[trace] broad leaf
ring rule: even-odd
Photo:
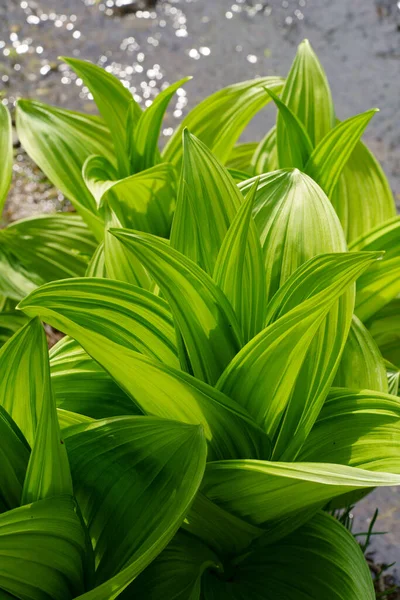
[[[24,149],[50,180],[72,203],[93,232],[97,239],[101,240],[103,235],[103,226],[101,218],[97,215],[95,200],[84,183],[81,172],[83,164],[88,156],[95,154],[103,154],[109,161],[114,162],[112,143],[109,132],[102,120],[98,118],[49,106],[35,101],[25,100],[19,100],[17,105],[16,116],[18,134]]]
[[[220,248],[214,270],[213,279],[225,294],[234,309],[242,330],[243,340],[246,342],[253,338],[263,327],[266,301],[265,286],[265,276],[263,256],[257,230],[252,217],[253,206],[258,184],[256,180],[244,202],[236,214]]]
[[[98,246],[88,264],[85,276],[90,277],[106,277],[107,275],[105,266],[104,247],[104,242],[101,242]]]
[[[376,254],[360,253],[356,259],[354,253],[343,253],[317,257],[299,269],[277,294],[268,310],[267,321],[269,325],[240,351],[228,366],[217,383],[219,389],[243,405],[274,442],[274,459],[293,459],[304,441],[318,415],[336,370],[351,321],[352,310],[351,297],[348,304],[341,307],[336,302],[348,287],[376,258]],[[323,323],[333,306],[337,312],[328,322]],[[320,350],[325,345],[325,351]]]
[[[201,428],[149,417],[119,417],[73,428],[72,433],[66,440],[73,476],[75,494],[90,534],[94,549],[96,571],[95,576],[95,588],[83,595],[85,599],[108,600],[117,596],[164,548],[178,529],[201,483],[206,461],[206,445]]]
[[[120,80],[100,67],[84,60],[63,57],[63,59],[75,72],[81,78],[92,94],[97,107],[108,127],[113,141],[120,178],[130,175],[129,152],[133,130],[142,113],[141,109],[134,99],[130,91],[124,86]]]
[[[20,505],[24,480],[29,458],[30,450],[28,445],[24,437],[15,423],[9,416],[4,408],[0,405],[0,459],[1,463],[0,478],[0,511],[13,509]]]
[[[257,142],[250,142],[246,143],[241,143],[234,146],[226,163],[226,167],[231,171],[240,171],[245,173],[249,176],[254,174],[253,171],[252,162],[254,154],[257,150],[258,144]]]
[[[340,387],[344,387],[356,389],[366,389],[384,392],[388,392],[388,385],[386,371],[382,355],[376,343],[371,335],[358,318],[354,315],[349,333],[336,376],[333,385]]]
[[[325,192],[329,198],[332,198],[335,188],[343,169],[355,148],[370,121],[378,109],[373,109],[359,115],[352,117],[337,125],[330,131],[326,135],[315,148],[305,166],[305,172],[315,180]]]
[[[396,396],[367,390],[353,390],[333,388],[299,456],[299,460],[308,462],[316,460],[328,463],[338,463],[375,471],[384,471],[400,474],[399,450],[400,446],[400,402]]]
[[[334,111],[330,88],[325,74],[321,65],[308,40],[304,40],[298,47],[298,50],[281,95],[281,100],[297,117],[304,126],[313,145],[315,147],[334,125]],[[277,129],[282,131],[286,126],[282,115],[279,111],[277,119]],[[285,143],[283,131],[280,135],[282,147]],[[288,135],[286,131],[286,140]]]
[[[0,312],[0,347],[15,333],[27,322],[27,317],[23,314],[17,311],[13,310],[14,311],[4,311]]]
[[[39,285],[43,283],[41,279],[37,275],[26,270],[18,259],[10,250],[6,244],[2,243],[0,234],[0,293],[5,297],[18,301],[35,289]]]
[[[179,252],[171,248],[161,240],[147,234],[120,229],[111,231],[117,238],[124,243],[143,264],[154,279],[167,299],[177,327],[183,338],[194,376],[208,383],[214,384],[223,370],[240,348],[241,334],[235,315],[227,298],[208,275],[198,266]]]
[[[0,102],[0,214],[1,216],[11,182],[12,175],[13,155],[12,130],[11,117],[9,112],[5,105]]]
[[[162,161],[158,146],[158,141],[163,117],[168,105],[176,91],[184,84],[192,78],[186,77],[171,85],[157,95],[150,106],[141,115],[135,128],[132,148],[131,165],[133,172],[138,172],[149,168]]]
[[[313,150],[313,145],[303,124],[285,103],[276,95],[268,89],[266,90],[273,100],[279,111],[280,118],[277,123],[277,151],[279,168],[291,167],[295,167],[303,170]]]
[[[278,93],[282,89],[283,81],[280,77],[270,76],[240,83],[229,86],[213,94],[198,104],[183,120],[168,143],[163,153],[163,159],[174,164],[178,165],[182,158],[181,136],[185,126],[204,143],[222,163],[227,161],[236,142],[247,125],[254,115],[268,103],[270,99],[264,89],[264,85]],[[218,120],[218,127],[214,126]]]
[[[383,356],[388,360],[395,365],[400,365],[400,298],[395,298],[378,311],[367,324],[370,332],[377,344]]]
[[[235,560],[233,569],[228,569],[225,576],[206,573],[203,579],[203,600],[301,600],[375,600],[375,594],[370,573],[366,561],[358,544],[350,532],[334,518],[323,512],[318,512],[313,519],[296,531],[279,542],[265,547],[261,550],[246,554],[242,560]]]
[[[276,126],[273,126],[263,139],[259,143],[254,153],[251,164],[255,174],[258,175],[277,170],[279,166],[278,162],[276,136]]]
[[[85,549],[85,539],[75,502],[71,497],[52,498],[29,504],[0,515],[0,551],[1,561],[0,582],[0,594],[3,599],[3,590],[11,594],[11,598],[17,598],[33,600],[69,600],[82,594],[84,590],[82,565]]]

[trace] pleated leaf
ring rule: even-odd
[[[360,253],[356,259],[353,253],[317,257],[299,269],[279,292],[268,308],[267,320],[270,324],[238,353],[228,366],[217,383],[217,388],[243,405],[274,442],[273,458],[284,460],[295,457],[316,419],[335,374],[351,321],[352,311],[351,301],[347,306],[338,307],[337,300],[355,280],[376,258],[376,254]],[[324,323],[329,312],[335,305],[338,312],[336,320]]]
[[[226,163],[226,167],[231,171],[233,170],[245,173],[249,176],[254,174],[253,169],[252,162],[254,154],[257,150],[258,144],[257,142],[249,142],[245,143],[241,143],[234,146]]]
[[[82,596],[86,600],[109,600],[116,597],[165,547],[178,529],[201,483],[206,461],[206,447],[202,428],[149,417],[122,417],[80,426],[66,440],[74,482],[74,491],[93,544],[95,563],[95,588]]]
[[[328,463],[338,463],[375,471],[383,471],[400,474],[400,403],[398,397],[383,393],[366,390],[354,390],[338,388],[333,388],[299,456],[299,460],[308,462],[316,460]]]
[[[294,167],[303,170],[313,150],[313,145],[303,124],[285,103],[280,100],[278,96],[271,91],[266,90],[276,105],[279,112],[280,118],[277,122],[276,137],[279,168]]]
[[[114,163],[114,154],[109,131],[102,120],[96,117],[52,107],[35,101],[25,100],[19,100],[17,105],[16,118],[18,135],[25,150],[53,184],[69,199],[92,231],[96,238],[101,240],[103,235],[103,222],[97,213],[95,200],[84,183],[81,172],[84,163],[88,156],[95,154],[100,154],[106,157],[110,162]]]
[[[208,383],[214,384],[223,370],[240,348],[241,334],[236,317],[229,302],[224,294],[204,271],[181,253],[171,248],[161,240],[148,234],[118,229],[111,232],[126,245],[143,264],[160,287],[168,302],[176,325],[183,339],[194,376]]]
[[[242,561],[236,564],[233,574],[227,573],[226,581],[208,572],[204,577],[203,586],[203,600],[274,600],[278,598],[283,600],[361,600],[375,600],[375,594],[369,569],[359,546],[352,534],[334,518],[321,511],[316,514],[312,520],[279,542],[265,547],[260,551],[248,554]]]
[[[0,183],[0,214],[2,213],[3,209],[11,182],[12,175],[13,155],[12,130],[11,116],[7,108],[4,104],[0,103]]]
[[[4,311],[0,312],[0,347],[15,333],[27,322],[27,316],[17,311],[13,310],[14,311]]]
[[[271,100],[265,92],[264,86],[278,93],[282,89],[283,81],[280,77],[270,76],[240,83],[229,86],[213,94],[198,104],[183,120],[166,146],[163,155],[163,159],[177,165],[181,162],[183,153],[181,142],[182,131],[186,127],[204,143],[223,164],[227,161],[236,142],[247,125],[254,115]],[[214,125],[218,121],[218,128]]]
[[[76,503],[70,496],[42,500],[29,504],[0,515],[0,555],[1,559],[0,582],[0,594],[7,592],[14,598],[34,600],[71,600],[84,592],[82,563],[85,550],[85,540],[81,523],[77,515]]]
[[[395,365],[400,365],[400,299],[395,298],[378,311],[368,323],[368,327],[371,334],[378,346],[384,358],[388,360]]]
[[[171,233],[171,246],[181,252],[195,262],[212,276],[219,251],[230,225],[242,202],[243,198],[234,181],[227,171],[218,160],[202,142],[184,129],[183,138],[183,163],[176,208]]]
[[[142,113],[140,108],[129,91],[118,78],[100,67],[84,60],[63,57],[64,62],[68,64],[83,81],[92,94],[98,109],[109,129],[114,145],[119,174],[120,178],[130,176],[129,151],[133,130]]]
[[[252,217],[253,206],[258,184],[256,181],[236,214],[220,248],[214,270],[213,279],[225,294],[234,309],[242,330],[243,340],[247,342],[263,329],[266,302],[264,260],[257,230]]]
[[[101,242],[96,249],[91,259],[88,264],[85,274],[85,276],[90,277],[106,277],[107,275],[105,265],[104,246],[104,242]]]
[[[388,392],[388,384],[385,366],[382,355],[375,341],[369,332],[357,317],[353,315],[352,323],[336,376],[333,385],[340,387],[345,387],[355,389],[365,389],[374,390],[382,392]]]
[[[39,285],[43,283],[41,279],[34,273],[27,271],[15,255],[10,250],[6,244],[2,243],[0,234],[0,292],[4,297],[18,301],[35,289]]]
[[[370,121],[378,109],[373,109],[361,114],[350,118],[337,125],[330,131],[326,135],[315,148],[305,166],[305,172],[315,180],[325,192],[329,198],[331,198],[343,169],[355,148]]]
[[[167,87],[167,88],[157,95],[150,106],[142,114],[139,119],[135,128],[133,144],[132,149],[131,164],[133,172],[138,172],[149,168],[162,161],[158,146],[158,141],[163,117],[172,98],[178,89],[191,79],[191,77],[186,77]]]
[[[358,142],[343,170],[331,198],[332,203],[338,215],[345,233],[346,238],[349,243],[372,229],[378,224],[383,223],[396,215],[396,209],[394,199],[387,179],[381,167],[371,152],[362,142]]]
[[[306,130],[313,146],[316,146],[334,125],[334,111],[330,88],[324,71],[308,40],[304,40],[298,47],[297,53],[287,78],[280,100],[295,114]],[[288,141],[288,133],[284,134],[285,125],[283,116],[279,111],[277,119],[277,131],[281,130],[279,136],[281,140],[282,148]]]
[[[8,414],[4,408],[0,405],[0,459],[1,463],[0,478],[0,512],[18,507],[20,504],[24,480],[29,458],[30,450],[28,445],[24,437],[15,423]]]
[[[252,165],[255,175],[259,175],[268,172],[277,170],[279,166],[277,153],[276,132],[276,126],[273,126],[263,139],[259,143],[254,153],[252,160]]]

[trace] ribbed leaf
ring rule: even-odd
[[[357,317],[353,315],[352,323],[333,386],[344,387],[355,389],[365,389],[374,390],[382,392],[388,392],[388,385],[386,371],[382,355],[377,345],[372,336]]]
[[[326,135],[315,148],[305,166],[305,172],[315,180],[325,192],[329,198],[331,198],[343,169],[360,139],[370,121],[378,109],[373,109],[359,115],[352,117],[337,125],[330,131]],[[353,218],[357,218],[356,214]]]
[[[272,171],[277,170],[278,166],[277,146],[276,139],[276,126],[273,126],[263,139],[261,140],[256,149],[252,159],[252,166],[255,174],[258,175]]]
[[[120,80],[100,67],[89,62],[73,58],[62,58],[68,64],[83,81],[92,94],[97,107],[108,127],[113,141],[120,178],[130,176],[129,151],[134,128],[142,113],[129,90],[122,84]],[[128,121],[132,128],[128,127]]]
[[[13,509],[20,505],[24,479],[28,463],[30,450],[26,441],[19,429],[3,407],[0,405],[0,459],[1,463],[0,478],[0,511]]]
[[[25,299],[19,307],[29,314],[45,314],[47,322],[75,338],[88,353],[107,370],[116,382],[139,407],[144,413],[191,424],[203,424],[209,445],[209,457],[246,457],[253,456],[262,457],[269,456],[270,446],[268,438],[254,423],[240,406],[210,386],[182,372],[171,368],[115,342],[109,334],[114,329],[101,328],[99,333],[96,325],[88,318],[83,325],[75,321],[72,309],[67,317],[44,307],[45,289],[42,297],[39,291]]]
[[[381,167],[373,155],[363,143],[359,142],[353,151],[344,168],[331,198],[334,207],[342,224],[347,240],[351,242],[360,236],[368,232],[378,224],[383,223],[396,215],[396,209],[394,199],[387,179]]]
[[[266,90],[271,97],[278,109],[280,117],[277,122],[277,151],[279,168],[294,167],[303,170],[313,150],[313,145],[303,124],[287,105],[276,95],[268,89]]]
[[[229,86],[213,94],[198,104],[183,120],[168,143],[163,153],[163,159],[174,164],[179,164],[182,158],[182,150],[181,139],[182,131],[186,127],[202,141],[203,141],[219,160],[223,163],[227,161],[236,142],[252,117],[269,102],[270,98],[265,94],[264,85],[278,93],[282,89],[283,81],[280,77],[270,76],[240,83]],[[218,121],[218,128],[214,125]]]
[[[183,136],[183,167],[179,186],[177,204],[171,232],[171,246],[181,252],[203,268],[208,274],[212,276],[219,251],[228,229],[242,202],[243,198],[234,181],[227,171],[218,160],[202,142],[185,130]]]
[[[400,365],[400,298],[395,298],[378,311],[368,323],[368,327],[371,334],[375,340],[383,356],[388,360],[395,365]]]
[[[376,254],[360,253],[356,259],[354,253],[344,253],[318,257],[300,268],[277,294],[268,310],[267,322],[268,326],[241,350],[227,367],[217,384],[219,389],[243,405],[274,441],[274,459],[293,458],[297,453],[317,417],[335,373],[350,325],[352,312],[351,302],[347,307],[337,307],[337,301],[347,288],[376,258]],[[338,312],[336,320],[323,324],[329,312],[335,305]]]
[[[98,246],[88,264],[85,276],[90,277],[106,277],[107,275],[105,266],[104,247],[104,242],[101,242]]]
[[[261,243],[263,247],[267,284],[267,297],[269,301],[279,288],[297,268],[307,260],[321,253],[346,251],[346,245],[339,221],[326,195],[312,179],[298,170],[294,169],[277,171],[264,176],[260,180],[256,196],[253,216],[260,235]],[[242,192],[247,192],[253,183],[252,179],[238,186]]]
[[[83,350],[76,341],[66,336],[50,350],[50,365],[51,381],[55,396],[57,407],[64,410],[82,414],[97,419],[122,415],[140,414],[140,410],[113,380],[108,373]]]
[[[122,282],[106,279],[77,278],[55,282],[42,287],[34,297],[30,296],[29,305],[36,300],[40,302],[40,313],[46,321],[54,323],[58,318],[62,330],[64,319],[72,319],[81,327],[92,328],[116,343],[155,358],[173,367],[179,366],[174,338],[174,329],[168,305],[164,300],[142,289]]]
[[[316,460],[328,463],[338,463],[375,471],[384,471],[400,474],[400,402],[396,396],[367,390],[353,390],[333,388],[299,456],[299,460],[308,462]]]
[[[0,347],[15,333],[27,322],[27,317],[23,314],[14,310],[12,311],[4,311],[0,312]]]
[[[385,361],[385,364],[387,373],[388,387],[388,391],[390,394],[398,396],[399,395],[400,379],[400,369],[388,361]]]
[[[213,385],[223,370],[240,348],[241,334],[235,315],[227,298],[208,275],[194,263],[179,252],[171,248],[161,240],[148,234],[119,229],[112,231],[117,238],[125,244],[144,265],[156,282],[167,299],[177,327],[183,338],[194,376]]]
[[[313,519],[296,531],[279,542],[245,556],[241,562],[237,561],[233,573],[228,571],[225,579],[208,573],[204,576],[203,591],[204,600],[304,600],[374,600],[375,596],[369,569],[359,546],[349,531],[335,519],[323,512],[318,512]]]
[[[121,417],[76,427],[66,441],[74,482],[74,491],[92,540],[95,558],[95,588],[82,596],[86,600],[110,600],[118,595],[164,548],[178,529],[198,489],[204,472],[206,457],[206,445],[201,428],[149,417]]]
[[[78,215],[54,214],[28,218],[13,223],[6,228],[0,231],[0,239],[2,244],[6,245],[28,271],[37,275],[43,283],[57,279],[84,276],[88,263],[96,247],[96,242],[87,226]]]
[[[95,201],[84,183],[81,172],[84,163],[88,156],[95,154],[101,154],[113,163],[114,159],[112,144],[109,132],[102,120],[96,117],[52,107],[35,101],[25,100],[18,100],[16,116],[18,134],[24,149],[50,180],[72,203],[93,232],[97,239],[101,240],[103,235],[103,224],[97,213]]]
[[[192,600],[200,600],[202,574],[210,568],[217,572],[222,572],[222,565],[213,551],[199,540],[183,532],[178,533],[163,552],[157,558],[137,579],[126,591],[121,597],[122,600],[134,597],[139,597],[144,600]]]
[[[141,115],[135,128],[131,159],[131,165],[133,172],[138,172],[149,168],[162,161],[158,147],[158,141],[163,117],[171,99],[177,90],[188,81],[192,78],[186,77],[171,85],[158,94],[150,106]]]
[[[256,142],[248,142],[246,143],[241,143],[234,146],[226,163],[226,167],[230,170],[245,172],[250,176],[254,174],[253,171],[252,162],[254,154],[256,151],[259,144]]]
[[[83,530],[77,514],[75,501],[69,496],[43,500],[17,508],[0,516],[0,558],[1,562],[0,579],[0,593],[4,591],[10,593],[12,598],[35,600],[70,600],[84,592],[82,562],[85,549],[85,540]]]
[[[86,184],[100,207],[106,203],[114,210],[124,227],[134,228],[168,238],[175,206],[175,171],[170,164],[164,163],[142,172],[123,179],[109,179],[116,175],[112,167],[104,157],[98,156],[90,156],[83,166],[83,176]]]
[[[43,283],[41,279],[34,273],[28,272],[13,253],[9,249],[6,244],[2,243],[0,234],[0,293],[5,297],[18,301],[35,289],[39,285]]]
[[[256,180],[244,202],[236,214],[220,248],[214,270],[213,279],[225,294],[234,309],[242,330],[243,340],[247,342],[263,329],[266,302],[264,261],[257,230],[252,217],[253,206],[258,184]]]
[[[400,475],[383,472],[376,472],[348,466],[318,462],[274,462],[250,460],[228,460],[208,463],[202,484],[201,491],[211,500],[226,510],[256,525],[266,526],[277,519],[294,516],[301,510],[321,507],[330,499],[349,491],[379,486],[400,485]]]
[[[304,40],[300,45],[283,89],[281,97],[282,102],[293,112],[304,126],[313,145],[316,146],[334,125],[334,109],[328,81],[321,65],[308,40]],[[285,127],[282,114],[278,113],[277,122],[277,130]],[[283,131],[280,136],[284,145]]]
[[[8,110],[4,104],[0,103],[0,214],[2,213],[3,209],[11,182],[12,175],[13,155],[12,130],[11,116]]]

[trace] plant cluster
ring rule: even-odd
[[[326,75],[307,40],[300,45],[287,79],[265,77],[223,88],[192,109],[161,153],[158,142],[162,120],[170,99],[187,78],[165,89],[144,112],[118,80],[97,66],[81,60],[64,59],[90,89],[101,116],[91,116],[21,99],[16,116],[19,137],[27,153],[74,205],[77,215],[56,214],[20,220],[0,230],[0,335],[0,598],[6,600],[103,600],[134,598],[157,600],[373,600],[375,590],[359,543],[331,512],[352,503],[375,487],[400,485],[400,402],[397,394],[400,369],[400,225],[390,188],[379,164],[360,139],[375,109],[340,122],[336,117]],[[7,110],[0,105],[0,198],[4,204],[12,171],[11,122]],[[259,143],[237,143],[249,120],[270,101],[278,107],[276,125]],[[49,352],[42,321],[67,334]]]

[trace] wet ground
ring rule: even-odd
[[[190,107],[212,92],[228,84],[266,74],[286,75],[299,42],[307,36],[319,55],[330,80],[338,118],[342,119],[376,106],[382,110],[374,118],[364,138],[383,164],[397,201],[400,205],[400,3],[394,0],[159,0],[156,8],[121,16],[123,0],[0,0],[0,96],[11,108],[18,96],[32,97],[50,103],[86,111],[95,111],[88,92],[69,69],[57,60],[60,55],[70,55],[93,60],[121,78],[140,104],[147,105],[160,89],[187,74],[195,78],[182,89],[168,112],[163,131],[164,138],[170,136],[174,127]],[[17,147],[14,184],[5,216],[7,220],[38,212],[68,209],[68,204],[45,180]],[[389,489],[375,492],[357,507],[355,530],[366,530],[376,507],[381,510],[376,529],[390,532],[385,536],[375,536],[373,544],[379,561],[400,563],[400,491]],[[250,124],[245,137],[246,141],[259,140],[274,121],[273,109],[269,107]]]

